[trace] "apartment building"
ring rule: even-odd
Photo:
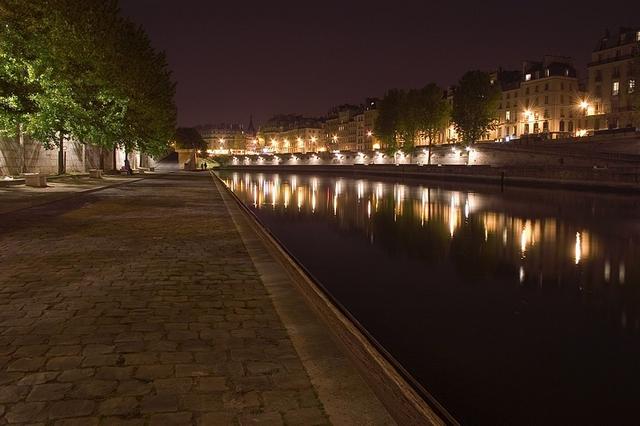
[[[589,96],[582,106],[589,118],[590,127],[594,130],[613,129],[623,127],[640,127],[638,115],[633,112],[632,100],[638,90],[637,86],[640,75],[640,64],[638,56],[640,52],[640,27],[634,28],[621,28],[614,34],[607,33],[601,39],[591,55],[591,61],[588,65],[588,90]]]

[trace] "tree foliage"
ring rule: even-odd
[[[207,150],[207,143],[200,134],[195,128],[191,128],[181,127],[176,130],[175,138],[176,148],[184,149]]]
[[[444,97],[444,91],[432,83],[421,89],[413,89],[406,91],[394,89],[388,91],[378,106],[379,112],[375,130],[376,134],[391,151],[397,149],[401,144],[404,149],[412,149],[420,137],[426,137],[430,144],[448,123],[450,116],[450,108]]]
[[[454,90],[453,100],[452,117],[456,130],[465,144],[470,145],[481,139],[484,134],[496,127],[497,109],[500,96],[500,89],[492,83],[489,74],[479,71],[468,71],[460,80]]]
[[[60,147],[65,138],[78,140],[109,148],[120,146],[128,151],[135,149],[154,155],[164,152],[175,130],[176,111],[173,99],[175,90],[164,55],[155,51],[143,30],[121,17],[116,0],[44,0],[36,2],[20,0],[0,0],[0,132],[6,135],[14,135],[20,124],[25,132],[49,148]]]
[[[378,105],[379,114],[376,120],[374,130],[378,139],[381,140],[384,146],[390,149],[395,149],[398,144],[398,139],[401,120],[402,104],[404,96],[404,91],[397,89],[392,89],[387,91]]]

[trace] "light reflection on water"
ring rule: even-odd
[[[550,217],[529,218],[502,211],[494,211],[483,205],[482,195],[476,193],[429,188],[420,185],[414,186],[398,183],[369,182],[363,179],[353,180],[342,178],[332,179],[304,176],[290,176],[282,178],[278,175],[236,173],[224,179],[226,184],[244,200],[250,192],[253,207],[259,210],[266,208],[291,213],[291,200],[295,200],[293,208],[300,214],[309,214],[322,216],[333,215],[342,226],[356,227],[373,240],[376,232],[375,215],[393,213],[393,222],[406,218],[413,226],[422,228],[431,222],[447,228],[449,240],[454,240],[457,231],[464,225],[480,226],[484,240],[480,246],[490,246],[494,249],[500,245],[505,249],[503,254],[518,266],[515,281],[522,282],[522,277],[555,276],[569,258],[576,265],[587,265],[591,268],[600,268],[602,272],[598,274],[602,279],[592,283],[624,282],[625,258],[619,252],[607,257],[598,240],[588,229]],[[612,264],[619,271],[612,280]]]
[[[609,418],[611,406],[615,406],[621,424],[636,401],[624,392],[640,380],[640,306],[638,257],[640,253],[640,205],[637,199],[553,191],[513,189],[502,195],[496,187],[469,188],[351,178],[253,173],[222,173],[223,181],[244,201],[344,306],[428,389],[460,420],[477,424],[540,422],[570,423],[582,420],[592,424]],[[533,416],[537,404],[549,407]],[[557,396],[563,393],[572,395],[570,402]]]

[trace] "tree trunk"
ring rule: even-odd
[[[66,168],[64,152],[64,135],[61,131],[60,133],[59,142],[58,163],[58,175],[64,175],[66,172]]]
[[[86,164],[86,144],[82,143],[82,162],[83,172],[85,172],[87,171]]]
[[[24,141],[24,140],[23,126],[21,122],[18,127],[19,140],[20,150],[20,157],[21,165],[20,163],[19,173],[26,173],[26,149]]]

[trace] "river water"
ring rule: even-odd
[[[498,186],[357,178],[322,175],[222,172],[221,178],[319,282],[462,424],[638,424],[640,399],[640,197],[536,189],[506,188],[503,192]]]

